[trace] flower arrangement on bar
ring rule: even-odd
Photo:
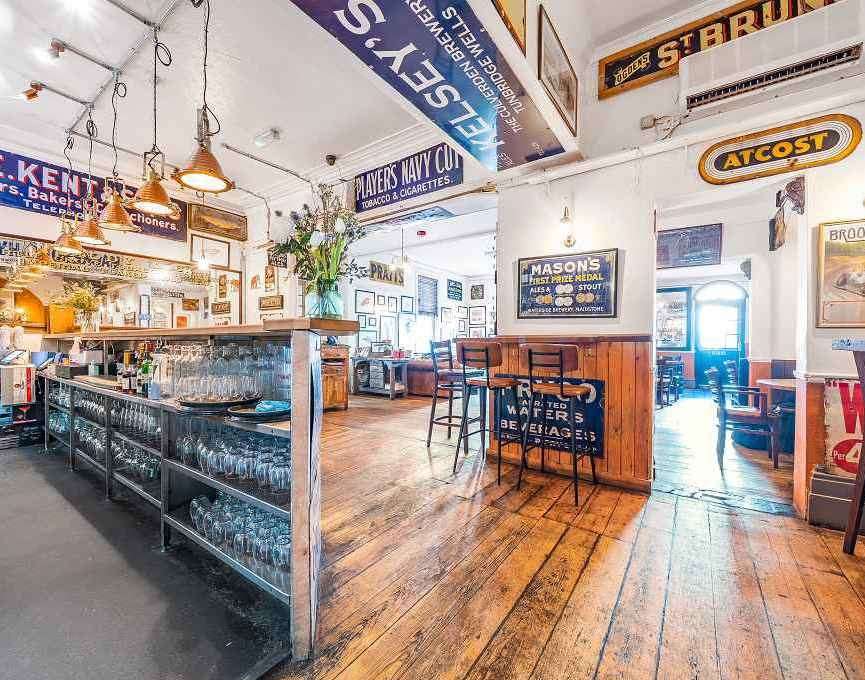
[[[100,293],[91,282],[65,282],[63,293],[54,300],[56,304],[74,309],[76,324],[80,327],[81,331],[87,333],[99,331]]]
[[[321,184],[313,191],[318,204],[314,209],[305,203],[301,212],[293,211],[291,215],[293,226],[285,241],[274,246],[273,251],[277,254],[291,254],[294,258],[294,273],[305,282],[305,307],[307,316],[322,318],[342,318],[344,310],[343,301],[339,291],[339,282],[347,276],[350,283],[357,276],[364,276],[365,272],[348,253],[348,247],[366,235],[364,227],[360,224],[354,211],[345,206],[332,185]]]

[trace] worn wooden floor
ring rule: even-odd
[[[424,445],[427,401],[354,398],[350,412],[326,415],[323,448],[323,521],[326,549],[316,660],[282,667],[270,676],[278,679],[390,678],[498,680],[604,678],[865,678],[865,560],[842,555],[840,534],[818,531],[793,518],[732,509],[700,500],[663,493],[650,497],[582,483],[580,505],[575,507],[568,480],[531,473],[521,492],[514,489],[515,469],[507,468],[502,486],[495,484],[495,469],[475,454],[451,476],[453,450],[440,429],[430,450]]]

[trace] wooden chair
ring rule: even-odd
[[[723,363],[726,376],[726,383],[730,385],[739,385],[738,362],[734,360],[725,360]]]
[[[433,427],[437,425],[447,427],[447,439],[451,438],[452,428],[459,427],[462,419],[459,414],[454,415],[453,408],[454,400],[464,399],[464,372],[454,366],[451,340],[430,343],[432,361],[434,376],[434,386],[428,428],[427,447],[430,446]],[[448,400],[448,414],[436,417],[437,403],[441,391]],[[466,442],[466,454],[468,450]]]
[[[723,469],[723,460],[727,431],[742,431],[767,437],[769,454],[774,460],[772,427],[767,412],[767,395],[758,388],[746,387],[735,385],[721,385],[718,368],[710,368],[705,372],[709,385],[718,405],[718,432],[716,450],[719,467]],[[729,397],[736,397],[735,402],[728,403]]]
[[[534,418],[536,397],[540,397],[542,415],[540,431],[541,467],[543,473],[545,465],[546,437],[546,422],[550,400],[557,399],[568,404],[568,423],[570,431],[569,451],[572,457],[572,465],[575,505],[578,505],[578,463],[581,458],[589,455],[593,483],[597,483],[594,458],[588,450],[578,451],[576,437],[576,424],[577,402],[591,392],[589,386],[564,383],[566,373],[578,370],[578,354],[577,347],[573,345],[530,343],[520,345],[520,364],[528,366],[530,390],[529,414],[523,437],[523,449],[517,487],[520,488],[523,470],[527,468],[527,453],[532,447],[528,446],[528,440]]]

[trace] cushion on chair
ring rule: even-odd
[[[740,406],[726,407],[727,420],[746,421],[758,421],[763,420],[764,417],[760,409],[752,407]]]

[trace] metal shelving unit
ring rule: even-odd
[[[152,505],[161,510],[162,508],[162,502],[160,498],[154,494],[140,483],[125,476],[119,471],[115,471],[111,473],[111,479],[119,483],[139,496]],[[157,481],[152,485],[157,489],[161,484]]]

